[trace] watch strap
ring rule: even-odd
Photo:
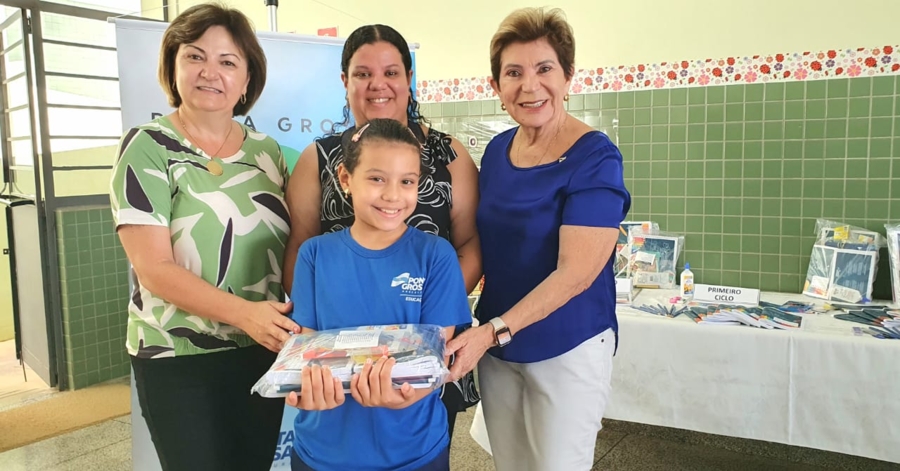
[[[490,319],[489,323],[494,327],[494,335],[495,345],[502,347],[510,343],[512,337],[508,327],[502,319],[498,317]]]

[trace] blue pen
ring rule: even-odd
[[[657,314],[656,312],[647,306],[645,305],[641,305],[643,306],[637,306],[636,309],[652,314]]]
[[[883,337],[881,338],[897,339],[899,338],[892,333],[875,327],[870,327],[870,329],[875,331],[882,335]]]
[[[873,328],[869,327],[867,332],[871,335],[876,338],[882,339],[886,338],[884,336]]]
[[[900,334],[898,334],[895,330],[886,327],[882,329],[882,331],[888,334],[893,338],[898,339],[900,339]]]
[[[883,327],[895,335],[896,338],[900,339],[900,328],[894,327]]]

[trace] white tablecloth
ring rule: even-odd
[[[612,395],[605,418],[802,446],[900,463],[900,341],[853,335],[854,323],[837,320],[826,314],[805,314],[801,330],[773,331],[751,327],[699,325],[683,315],[670,320],[622,306],[617,309],[619,324],[619,342],[612,379]],[[635,305],[660,303],[675,295],[675,291],[643,290],[635,301]],[[789,300],[812,300],[799,295],[764,293],[763,300],[779,303]],[[474,423],[471,433],[487,448],[483,423]]]

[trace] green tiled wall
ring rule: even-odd
[[[799,293],[807,269],[816,219],[822,217],[883,232],[885,221],[900,220],[900,140],[900,77],[887,76],[641,91],[572,96],[568,106],[572,114],[610,135],[624,155],[626,183],[634,199],[629,219],[658,221],[662,229],[687,235],[681,263],[689,260],[698,282]],[[513,124],[496,100],[477,102],[426,104],[422,112],[437,128],[455,134],[465,145],[474,137],[470,151],[477,162],[490,136]],[[886,264],[881,263],[875,295],[889,299]]]
[[[56,213],[62,302],[67,370],[67,374],[70,388],[76,389],[130,374],[130,363],[125,347],[128,294],[127,259],[114,231],[112,219],[108,206],[61,210]]]

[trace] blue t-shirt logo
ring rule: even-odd
[[[408,283],[409,277],[409,273],[404,273],[400,275],[393,278],[391,285],[392,288],[395,287]]]
[[[410,227],[400,239],[388,248],[376,251],[365,249],[353,240],[348,229],[308,239],[299,250],[292,293],[294,304],[292,318],[301,325],[319,330],[336,329],[364,325],[427,324],[454,326],[472,323],[464,283],[456,251],[448,241]],[[307,465],[316,470],[407,471],[419,469],[435,459],[449,444],[446,409],[441,403],[439,390],[405,409],[365,408],[349,397],[341,407],[326,411],[299,411],[295,420],[293,449]]]
[[[403,273],[393,278],[391,284],[392,288],[400,287],[401,291],[400,296],[404,297],[407,302],[421,302],[422,293],[424,287],[425,277],[411,277],[409,273],[408,273]]]

